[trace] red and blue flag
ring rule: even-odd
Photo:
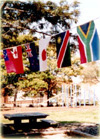
[[[3,52],[5,63],[6,68],[7,72],[7,73],[16,72],[14,73],[19,74],[24,73],[23,65],[22,56],[22,47],[20,46],[16,47],[13,47],[11,50],[10,48],[3,50]]]

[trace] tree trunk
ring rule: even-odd
[[[4,103],[7,103],[8,101],[8,95],[4,96]]]
[[[50,105],[49,101],[50,95],[50,91],[48,89],[47,96],[47,107],[51,106]]]
[[[14,95],[15,93],[14,98],[14,105],[12,106],[16,107],[17,106],[16,102],[17,98],[17,89],[15,87],[14,91]]]

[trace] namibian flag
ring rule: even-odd
[[[63,32],[61,33],[56,35],[55,38],[56,36],[56,41],[57,55],[57,67],[59,68],[64,67],[71,66],[71,59],[70,56],[71,58],[70,53],[69,36],[70,36],[69,30],[65,32]]]
[[[81,63],[85,63],[98,60],[100,59],[100,44],[98,35],[97,31],[95,27],[94,21],[90,21],[92,22],[89,22],[83,25],[77,27],[78,39],[79,45],[80,55]]]

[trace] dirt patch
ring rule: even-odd
[[[99,106],[95,107],[96,106],[85,106],[87,107],[82,106],[80,107],[67,107],[69,108],[65,107],[31,107],[33,108],[29,107],[12,107],[2,108],[1,114],[6,114],[7,113],[12,114],[10,113],[24,112],[45,112],[60,111],[66,111],[71,109],[79,111],[85,111],[90,110],[90,109],[94,111],[95,109],[99,109]]]

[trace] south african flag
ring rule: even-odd
[[[94,21],[91,21],[83,25],[77,27],[78,39],[80,54],[81,63],[85,63],[93,61],[100,60],[100,44],[98,35],[97,31],[95,27]]]

